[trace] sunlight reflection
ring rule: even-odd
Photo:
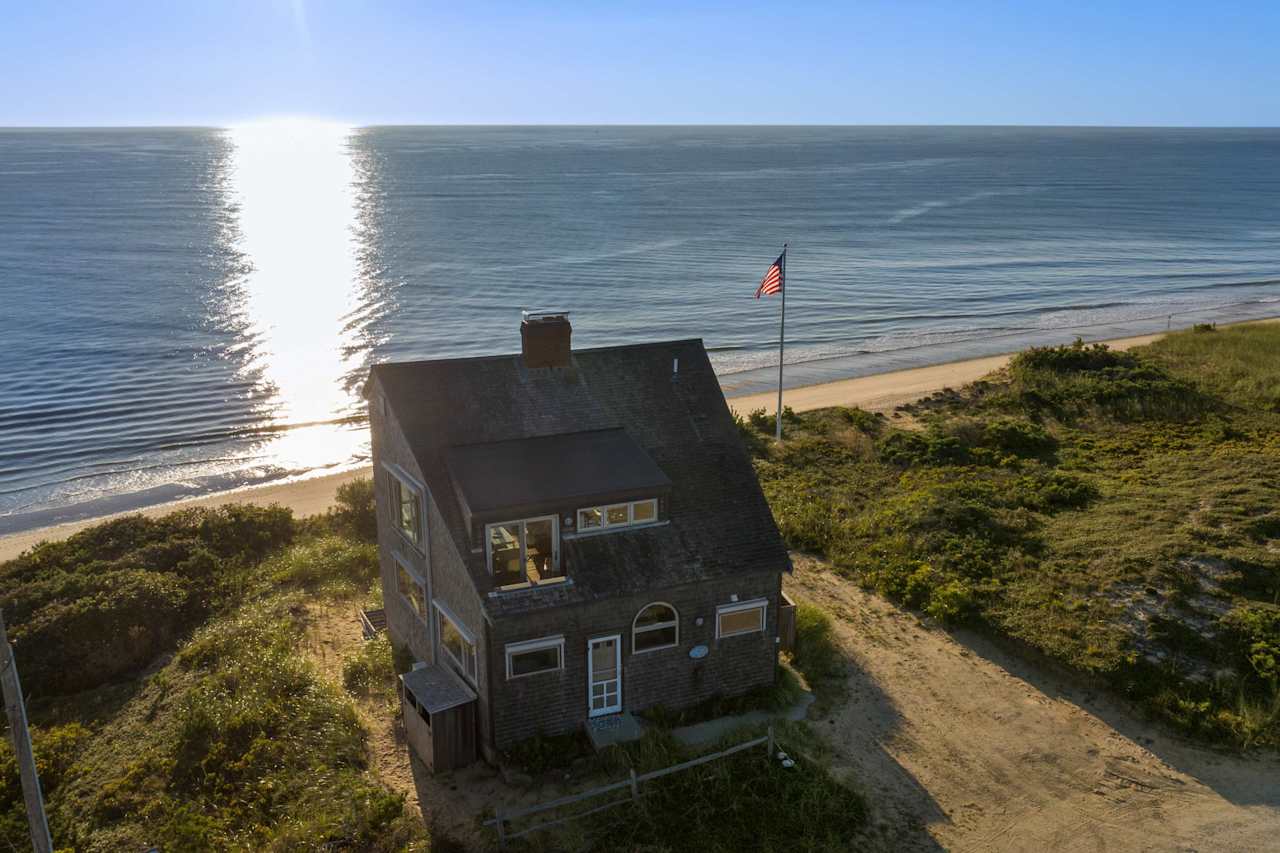
[[[357,401],[344,388],[343,379],[352,368],[345,356],[352,339],[344,320],[356,306],[355,283],[353,168],[347,146],[352,129],[338,124],[304,120],[282,120],[240,126],[229,131],[234,147],[231,183],[239,209],[239,248],[252,266],[243,283],[243,311],[255,356],[251,365],[273,389],[272,425],[279,430],[263,449],[273,463],[289,469],[310,469],[348,460],[361,449],[367,430],[333,422],[356,412]]]

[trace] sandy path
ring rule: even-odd
[[[1280,850],[1280,758],[1274,755],[1245,758],[1198,748],[1142,722],[1113,700],[1045,674],[969,631],[950,633],[920,625],[916,617],[864,592],[811,559],[799,558],[787,592],[824,607],[836,617],[838,634],[852,661],[848,701],[816,728],[837,746],[835,758],[868,792],[882,825],[900,832],[891,849],[979,851],[1271,851]]]

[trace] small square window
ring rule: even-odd
[[[649,500],[645,501],[637,502],[632,506],[632,519],[634,523],[646,523],[656,520],[657,500]]]
[[[600,509],[596,508],[580,510],[578,514],[578,526],[579,530],[595,529],[601,527],[603,522],[603,515]]]
[[[630,522],[629,513],[629,505],[625,504],[609,506],[606,511],[606,518],[609,525],[624,525]]]

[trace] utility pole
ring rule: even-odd
[[[53,847],[47,823],[41,791],[28,728],[24,700],[20,685],[15,659],[8,641],[2,612],[0,612],[0,692],[3,698],[19,772],[27,812],[30,835],[35,853],[52,853]]]

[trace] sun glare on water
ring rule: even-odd
[[[232,128],[228,132],[234,147],[230,177],[231,196],[238,209],[237,247],[250,267],[239,288],[242,298],[237,310],[246,322],[254,356],[251,367],[272,390],[271,424],[280,429],[264,448],[271,463],[290,469],[310,469],[350,457],[364,439],[364,432],[333,423],[351,411],[352,401],[342,382],[353,366],[347,358],[352,338],[346,320],[356,306],[357,272],[353,231],[356,219],[353,194],[354,169],[347,146],[353,129],[337,123],[300,119],[261,121]]]

